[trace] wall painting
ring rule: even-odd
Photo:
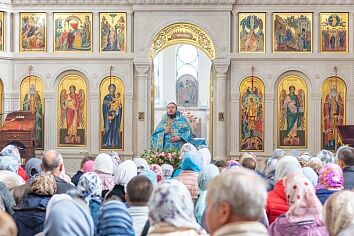
[[[348,13],[320,13],[320,20],[321,36],[320,34],[321,42],[321,52],[348,52]]]
[[[21,12],[20,15],[20,46],[19,48],[20,52],[46,52],[46,13],[41,13]]]
[[[126,13],[112,12],[108,13],[100,13],[100,51],[109,51],[122,52],[126,52]]]
[[[176,90],[177,106],[184,107],[198,107],[198,83],[195,77],[191,75],[185,74],[187,75],[182,75],[176,82]]]
[[[239,19],[238,17],[239,27],[239,52],[254,52],[265,53],[265,13],[239,13]]]
[[[4,51],[5,39],[5,31],[4,16],[4,12],[0,11],[0,51]]]

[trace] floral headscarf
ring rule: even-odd
[[[82,175],[79,180],[77,187],[78,191],[78,194],[88,205],[91,200],[92,199],[96,199],[100,202],[101,200],[100,195],[101,197],[102,191],[102,183],[100,178],[96,173],[92,172],[87,172]]]
[[[166,178],[171,178],[172,175],[174,170],[173,166],[169,164],[164,164],[161,166],[163,173],[163,177]]]
[[[184,158],[186,154],[191,154],[195,159],[197,163],[197,164],[200,168],[201,169],[203,165],[203,162],[195,146],[190,143],[186,143],[184,144],[183,144],[180,150],[180,154],[182,158]]]
[[[190,193],[184,184],[179,181],[172,179],[161,181],[153,192],[148,204],[150,210],[149,214],[149,218],[151,226],[163,222],[167,223],[174,226],[178,228],[188,228],[203,232],[202,228],[196,221],[194,214],[194,205]]]
[[[289,208],[286,213],[286,217],[290,223],[294,223],[302,221],[306,221],[310,220],[321,219],[322,209],[322,205],[316,195],[314,186],[310,182],[307,178],[298,174],[294,174],[289,176],[285,179],[284,183],[287,201]]]
[[[323,149],[324,150],[319,151],[317,155],[317,157],[321,160],[323,165],[330,163],[334,163],[334,158],[335,160],[333,153],[331,151]]]
[[[151,164],[150,166],[150,170],[152,170],[156,175],[158,182],[162,180],[163,178],[163,171],[161,167],[157,164]]]
[[[19,162],[21,161],[20,153],[17,147],[13,145],[9,145],[5,147],[4,147],[1,152],[1,155],[4,156],[10,156],[12,157]]]
[[[319,172],[319,177],[318,184],[316,188],[317,189],[337,190],[341,190],[344,189],[344,183],[343,172],[341,168],[337,165],[332,163],[328,164],[326,164]]]
[[[10,156],[3,156],[1,157],[0,158],[0,170],[5,170],[10,171],[17,174],[18,173],[19,163],[20,162],[18,162]]]
[[[145,170],[150,170],[150,168],[146,160],[142,158],[138,157],[139,158],[134,158],[133,160],[136,166],[137,166],[137,170],[138,174],[140,174]]]

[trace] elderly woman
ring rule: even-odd
[[[115,173],[114,174],[114,181],[115,185],[113,189],[107,194],[106,199],[108,199],[113,196],[118,196],[121,201],[126,202],[125,196],[126,192],[126,188],[128,183],[133,177],[137,175],[137,168],[136,164],[132,161],[130,160],[126,160],[119,165]]]
[[[96,173],[92,172],[87,172],[82,175],[79,180],[77,187],[78,191],[78,195],[81,199],[85,201],[87,205],[90,209],[91,214],[95,223],[96,223],[97,219],[98,210],[99,210],[102,200],[101,194],[102,192],[102,184],[101,180]]]
[[[211,163],[211,158],[212,160],[211,154],[208,148],[206,147],[204,147],[200,149],[199,148],[198,152],[202,162],[202,166],[201,169],[204,169],[207,165]]]
[[[338,165],[331,163],[326,165],[319,171],[319,179],[318,183],[316,187],[316,194],[323,205],[329,197],[334,193],[344,189],[344,184],[343,171]]]
[[[267,187],[267,191],[270,191],[274,189],[274,186],[276,182],[275,175],[276,167],[278,163],[278,159],[277,159],[270,157],[266,160],[264,172],[265,179],[266,177]]]
[[[332,152],[328,150],[322,149],[324,150],[322,150],[318,152],[317,156],[321,161],[323,165],[330,163],[335,163],[335,158]]]
[[[202,218],[204,211],[206,208],[206,204],[207,188],[208,184],[212,179],[218,175],[219,175],[219,168],[212,164],[209,164],[203,169],[198,177],[198,185],[200,192],[200,194],[196,205],[195,212],[195,216],[199,224],[202,224]]]
[[[194,216],[194,208],[191,196],[187,188],[180,182],[172,179],[173,180],[165,180],[161,182],[153,192],[148,204],[150,210],[149,219],[151,226],[148,235],[155,236],[161,236],[165,235],[172,236],[188,236],[203,235],[206,233],[197,222]]]
[[[344,190],[334,194],[328,199],[324,206],[324,217],[325,223],[328,229],[330,236],[352,236],[354,231],[354,192],[348,190]]]
[[[106,197],[105,196],[109,191],[113,189],[114,185],[113,172],[113,163],[112,159],[109,154],[104,153],[100,153],[96,158],[94,162],[94,170],[97,175],[101,178],[102,186],[102,197]]]
[[[0,157],[0,182],[3,182],[11,193],[12,193],[14,188],[20,185],[21,185],[25,184],[24,180],[17,173],[19,163],[10,156],[4,156]]]
[[[133,160],[135,164],[137,167],[137,172],[139,175],[145,171],[150,170],[150,169],[149,165],[145,159],[138,157],[140,158],[134,158]]]
[[[28,160],[25,166],[25,169],[28,176],[30,182],[37,176],[39,176],[42,172],[41,163],[42,165],[42,160],[38,158],[32,158]]]
[[[288,175],[297,174],[302,174],[302,170],[300,165],[296,158],[292,156],[286,156],[281,158],[278,163],[276,168],[275,177],[277,182],[276,183],[273,190],[268,193],[268,197],[266,206],[266,210],[268,218],[270,224],[278,217],[288,211],[288,204],[286,198],[285,189],[283,181]]]
[[[288,176],[284,181],[286,190],[286,197],[289,208],[286,213],[278,217],[270,226],[269,230],[270,236],[304,235],[323,236],[329,235],[326,228],[321,218],[322,210],[322,206],[319,200],[317,199],[314,188],[307,178],[301,175],[296,174]]]
[[[23,178],[23,180],[27,182],[29,179],[29,178],[25,170],[21,167],[20,162],[21,164],[21,159],[19,150],[15,145],[9,144],[11,145],[8,145],[1,150],[1,156],[10,156],[16,161],[19,163],[18,168],[18,169],[16,172],[17,174]]]
[[[317,157],[312,157],[308,162],[307,164],[308,165],[306,166],[311,168],[318,174],[320,169],[323,167],[322,161]]]

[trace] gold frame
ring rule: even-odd
[[[99,29],[100,27],[99,44],[99,51],[102,52],[115,52],[126,53],[127,51],[127,13],[125,12],[100,12],[99,15],[99,20],[100,24]],[[125,23],[124,26],[124,50],[121,51],[117,50],[102,50],[102,26],[101,22],[103,17],[106,16],[106,17],[111,15],[112,14],[117,14],[117,19],[121,17],[122,15],[124,18]],[[118,23],[118,20],[114,21],[112,19],[112,25]]]
[[[20,12],[19,17],[20,17],[19,20],[19,51],[22,52],[46,52],[47,50],[47,46],[46,33],[47,29],[46,24],[46,13],[44,12]],[[44,19],[44,41],[44,45],[42,49],[24,49],[22,44],[23,38],[24,40],[23,36],[22,27],[21,27],[23,22],[22,21],[24,17],[39,17],[40,21]]]
[[[313,12],[273,12],[272,15],[272,52],[275,53],[312,53],[313,51]],[[291,15],[296,16],[298,17],[302,15],[305,15],[310,19],[311,23],[311,35],[310,33],[311,39],[311,50],[309,51],[276,51],[275,48],[275,40],[276,42],[275,35],[275,26],[274,22],[275,18],[276,15],[293,16]],[[310,18],[306,15],[308,14],[311,16]],[[283,20],[283,17],[282,18]]]
[[[0,52],[4,52],[5,50],[5,30],[4,28],[6,24],[5,23],[5,13],[4,11],[0,11],[0,24],[2,25],[0,25],[2,38],[0,39],[1,43]]]
[[[3,97],[4,91],[4,84],[2,79],[0,79],[0,113],[3,113],[3,99],[4,95]],[[3,120],[4,120],[4,115],[1,115],[0,117],[0,121]]]
[[[44,150],[44,143],[45,141],[44,136],[45,130],[44,128],[45,116],[44,89],[44,82],[37,76],[30,75],[32,76],[27,76],[21,81],[20,90],[20,110],[25,110],[23,109],[24,99],[27,94],[28,94],[29,90],[29,84],[35,84],[36,86],[36,91],[39,91],[42,103],[42,138],[42,145],[39,147],[35,149],[38,150]]]
[[[266,51],[266,12],[239,12],[238,15],[238,52],[241,53],[265,53]],[[256,16],[262,20],[263,20],[263,36],[264,34],[263,43],[263,51],[241,51],[241,36],[240,34],[242,30],[240,25],[242,21],[244,18],[249,16],[252,15]]]
[[[248,150],[244,149],[244,150],[241,149],[242,143],[242,134],[241,136],[242,130],[242,123],[240,118],[239,130],[240,140],[239,138],[240,152],[264,152],[264,147],[265,141],[264,143],[265,121],[265,117],[264,113],[265,109],[265,87],[264,83],[259,77],[253,76],[249,76],[245,78],[244,78],[241,83],[239,87],[240,97],[239,110],[240,114],[239,115],[241,119],[242,111],[241,113],[242,107],[243,93],[245,93],[245,92],[249,86],[246,85],[246,83],[252,83],[253,78],[255,81],[253,83],[257,83],[259,84],[258,88],[262,88],[257,90],[261,92],[262,94],[262,103],[261,101],[262,107],[262,133],[262,137],[261,135],[262,141],[262,149],[260,150],[254,149],[256,150]]]
[[[87,122],[87,105],[88,89],[87,84],[84,78],[81,76],[77,74],[68,74],[63,77],[60,80],[57,86],[58,88],[58,104],[57,125],[57,143],[58,147],[86,147],[87,145],[87,131],[88,127]],[[77,87],[77,91],[81,87],[77,85],[85,85],[83,86],[85,87],[80,89],[84,89],[85,97],[84,108],[84,119],[83,119],[85,123],[83,128],[84,132],[83,136],[84,138],[84,144],[65,144],[60,143],[60,134],[61,126],[60,128],[61,111],[60,96],[63,89],[69,89],[70,84],[71,85],[75,85]],[[65,85],[63,85],[68,79],[69,81],[69,82],[65,83]],[[74,81],[76,82],[70,82],[70,81]],[[78,82],[75,81],[80,81]]]
[[[99,111],[100,117],[100,127],[99,131],[100,143],[100,150],[125,151],[124,150],[124,138],[125,132],[124,134],[125,129],[124,124],[125,117],[124,113],[125,109],[125,88],[124,83],[119,77],[115,76],[107,76],[101,81],[99,89],[100,93],[100,113]],[[102,144],[103,138],[102,133],[104,129],[103,120],[103,116],[102,107],[104,98],[107,94],[109,84],[111,84],[110,80],[113,82],[111,83],[116,85],[116,90],[117,92],[121,91],[122,105],[122,115],[121,126],[122,134],[121,141],[122,147],[121,149],[117,148],[103,148]],[[107,91],[105,92],[107,93],[103,93],[103,90]],[[120,88],[122,89],[117,89]]]
[[[349,13],[347,12],[321,12],[320,15],[320,30],[319,34],[320,38],[320,52],[323,53],[349,53],[349,40],[348,42],[349,36]],[[322,25],[323,21],[328,17],[332,15],[337,15],[341,17],[345,18],[345,22],[346,24],[345,28],[346,34],[345,40],[346,44],[346,48],[345,51],[335,51],[323,50],[323,47],[322,42],[323,44],[322,30],[325,30]],[[331,27],[331,30],[335,29],[337,27]]]
[[[329,77],[325,80],[324,81],[321,86],[321,149],[324,149],[324,140],[323,135],[325,130],[324,125],[324,118],[323,109],[326,97],[326,96],[329,92],[328,86],[329,88],[334,79],[335,81],[338,91],[338,87],[342,86],[343,91],[339,91],[339,95],[342,95],[343,107],[343,124],[345,124],[346,120],[346,100],[347,88],[346,84],[344,80],[337,76],[332,76],[330,77]],[[340,137],[337,133],[337,139],[336,141],[340,140]],[[329,149],[330,151],[334,151],[337,149],[333,150]],[[338,83],[339,81],[340,85]]]
[[[284,76],[284,77],[280,79],[277,88],[277,98],[276,96],[277,106],[277,146],[280,148],[285,148],[292,149],[290,148],[303,149],[307,149],[308,145],[308,94],[308,90],[307,85],[305,80],[298,75],[292,74],[290,75]],[[292,81],[288,81],[285,86],[286,86],[285,91],[288,92],[288,89],[289,85],[294,85],[297,90],[300,88],[304,90],[305,99],[304,104],[305,107],[304,112],[304,127],[305,125],[304,131],[305,145],[301,146],[292,146],[280,145],[280,130],[281,132],[280,125],[281,112],[280,101],[280,96],[283,85],[284,81],[291,79],[292,79]],[[300,84],[305,87],[298,86]]]
[[[153,39],[150,49],[150,57],[151,59],[156,55],[163,49],[171,45],[178,44],[190,44],[195,46],[199,48],[207,54],[211,60],[214,60],[216,51],[213,42],[207,33],[202,29],[194,24],[181,22],[182,23],[175,23],[167,26],[162,29],[157,33]]]
[[[93,13],[91,12],[54,12],[53,15],[53,52],[57,53],[68,52],[79,53],[83,53],[92,52],[93,50]],[[64,18],[61,20],[63,21],[68,18],[74,18],[77,20],[79,19],[82,23],[87,15],[91,21],[90,34],[91,41],[90,45],[90,49],[69,50],[57,50],[56,44],[57,39],[56,34],[56,22],[60,17]],[[63,28],[65,27],[64,25]]]

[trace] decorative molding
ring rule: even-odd
[[[271,5],[354,5],[354,0],[237,0],[236,5],[262,5],[266,6]]]

